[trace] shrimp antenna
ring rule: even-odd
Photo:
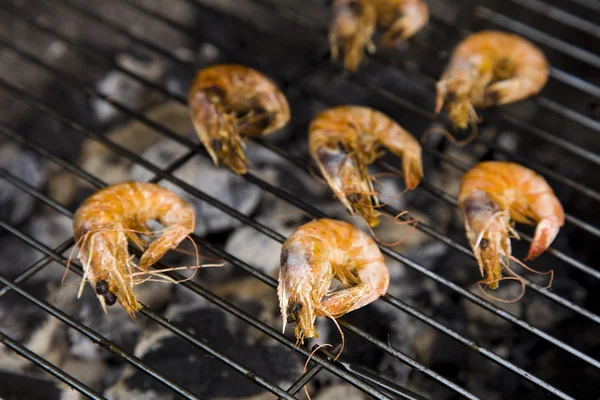
[[[309,357],[306,361],[304,366],[303,373],[306,373],[308,364],[311,359],[318,350],[323,347],[332,347],[332,345],[330,344],[320,344],[322,345],[318,345],[310,354]],[[304,390],[308,400],[312,400],[308,392],[307,386],[305,384],[304,386]]]
[[[403,215],[408,214],[408,211],[404,210],[394,217],[384,214],[381,216],[392,220],[395,224],[400,225],[411,224],[411,228],[407,234],[402,237],[402,238],[395,242],[389,243],[384,242],[376,235],[371,227],[367,223],[367,227],[376,242],[386,247],[393,247],[398,245],[404,242],[412,233],[418,224],[418,220],[412,219],[405,221],[397,221]]]
[[[84,235],[74,244],[69,253],[69,255],[66,266],[65,271],[61,279],[61,285],[64,285],[64,281],[69,271],[72,260],[74,253],[74,252],[78,247],[81,242],[86,240],[88,235],[92,232],[90,231],[89,231]]]
[[[437,133],[443,136],[454,145],[460,147],[466,146],[473,141],[476,137],[478,132],[476,124],[470,124],[471,132],[468,137],[462,140],[458,140],[450,133],[445,129],[440,127],[436,127],[428,128],[424,133],[421,139],[421,143],[425,143],[426,140],[429,135]]]
[[[478,287],[486,297],[490,298],[499,302],[510,304],[516,302],[522,298],[525,292],[526,287],[524,279],[517,274],[513,271],[506,265],[504,265],[505,270],[513,276],[508,277],[504,277],[499,279],[492,282],[478,282]],[[520,293],[513,299],[508,300],[499,298],[490,294],[484,289],[481,286],[482,283],[485,283],[487,287],[490,283],[502,281],[503,280],[513,280],[518,281],[521,287]]]
[[[198,248],[191,236],[187,234],[186,239],[190,240],[195,250],[196,260],[196,264],[192,266],[184,266],[160,269],[153,271],[147,271],[145,270],[129,274],[129,278],[137,276],[149,276],[146,278],[135,284],[140,284],[149,281],[178,284],[193,279],[199,268],[210,267],[221,267],[225,265],[225,262],[214,264],[208,264],[200,265],[200,257]],[[175,280],[163,274],[166,272],[182,270],[186,270],[188,269],[193,269],[192,275],[186,278],[179,280]],[[157,276],[164,279],[163,280],[151,278],[153,276]]]
[[[511,255],[510,254],[509,258],[528,271],[540,275],[550,275],[550,279],[549,284],[543,289],[548,289],[551,287],[554,277],[554,270],[552,270],[545,272],[538,271],[528,266],[524,263],[515,257]]]

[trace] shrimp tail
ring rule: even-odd
[[[557,235],[559,231],[560,227],[559,223],[550,219],[544,219],[538,223],[532,243],[525,261],[533,260],[546,251]]]
[[[402,161],[403,171],[406,187],[410,190],[412,190],[418,186],[423,176],[423,169],[422,165],[421,154],[419,150],[418,152],[414,153],[405,152]]]
[[[405,40],[412,36],[427,24],[429,17],[428,7],[426,6],[424,2],[419,2],[418,6],[412,6],[404,10],[404,15],[393,23],[384,34],[381,39],[381,45],[385,47],[389,47],[397,45],[400,41]]]

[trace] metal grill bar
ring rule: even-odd
[[[18,354],[22,356],[58,379],[89,398],[95,399],[104,400],[105,398],[85,385],[81,382],[58,368],[54,365],[23,346],[2,332],[0,330],[0,342]]]
[[[517,21],[485,7],[478,6],[476,11],[478,16],[488,21],[518,33],[535,41],[541,43],[561,52],[595,67],[600,69],[600,57],[595,54],[579,48],[545,33]]]
[[[511,2],[538,13],[568,26],[597,37],[600,38],[600,28],[599,26],[584,19],[569,13],[559,8],[554,7],[544,2],[537,0],[508,0]]]
[[[600,12],[600,3],[597,2],[593,0],[569,0],[569,1],[574,3],[579,4],[592,10]]]

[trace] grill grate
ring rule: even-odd
[[[155,175],[151,182],[168,181],[276,241],[281,243],[286,239],[281,234],[175,177],[172,173],[197,154],[208,157],[201,146],[101,93],[83,80],[60,71],[16,43],[0,38],[0,46],[17,54],[24,60],[49,71],[58,81],[109,103],[127,117],[138,120],[165,136],[187,147],[189,151],[163,170],[123,147],[110,141],[100,133],[86,127],[22,87],[0,77],[0,87],[24,103],[59,120],[79,134],[103,144],[116,154],[146,168]],[[314,365],[287,390],[276,385],[159,315],[144,307],[141,313],[191,344],[216,358],[280,398],[291,398],[323,369],[341,378],[375,398],[415,398],[400,387],[383,389],[375,381],[339,362],[333,362],[329,352],[320,349],[313,359]],[[184,398],[194,399],[198,397],[55,307],[23,290],[19,285],[53,261],[67,265],[67,260],[61,255],[75,243],[70,238],[53,250],[3,220],[0,226],[44,254],[43,258],[26,269],[12,281],[0,275],[1,297],[10,289],[128,363],[145,372]],[[319,69],[339,75],[344,71],[330,63],[326,54],[311,56],[306,65],[296,70],[293,76],[283,76],[273,62],[257,60],[256,54],[239,52],[230,38],[211,33],[209,27],[203,30],[204,39],[222,49],[231,61],[250,65],[283,82],[286,90],[299,90],[306,96],[330,105],[341,102],[335,96],[322,93],[309,85],[301,84],[306,76]],[[383,253],[431,279],[446,289],[573,355],[584,365],[599,369],[600,362],[563,341],[446,279],[392,249],[382,248]],[[483,6],[460,11],[478,17],[478,23],[510,30],[595,68],[600,68],[600,59],[596,55]],[[473,351],[560,398],[572,398],[551,384],[533,375],[492,351],[406,303],[388,294],[382,300],[423,322]],[[119,71],[175,101],[186,104],[185,98],[118,65],[109,57],[96,52],[8,4],[3,4],[0,11],[36,30],[62,41],[90,61],[99,62]],[[215,1],[184,0],[198,8],[205,18],[224,23],[234,21],[267,43],[286,48],[303,48],[285,33],[271,31],[239,16],[231,15]],[[505,111],[496,110],[493,114],[494,120],[547,142],[591,164],[600,165],[600,155],[534,126]],[[185,281],[181,285],[242,320],[283,345],[307,357],[311,349],[299,346],[281,333],[195,283]],[[464,398],[474,399],[478,397],[384,342],[342,319],[340,325],[371,345],[393,356]],[[185,68],[192,69],[191,65],[170,52],[119,26],[109,19],[71,0],[60,0],[61,6],[83,18],[91,20]],[[429,109],[411,102],[369,80],[366,74],[344,75],[346,81],[369,92],[391,107],[399,107],[428,122],[436,119]],[[325,25],[303,15],[292,0],[255,0],[255,9],[279,15],[282,21],[322,36]],[[0,342],[91,399],[104,397],[0,331]],[[600,201],[598,191],[508,150],[478,138],[477,142],[513,159],[587,198]],[[67,160],[25,137],[1,121],[0,132],[98,188],[106,184]],[[568,13],[536,0],[528,0],[522,4],[533,11],[596,36],[599,27]],[[573,125],[600,132],[600,123],[575,110],[542,96],[536,99],[543,110],[554,113]],[[326,217],[323,212],[249,172],[243,179],[302,210],[312,217]],[[276,281],[250,265],[214,246],[203,238],[193,237],[199,247],[225,260],[271,287],[276,287]],[[599,315],[527,279],[526,284],[530,290],[587,319],[593,324],[600,323]],[[67,217],[72,218],[72,212],[20,179],[0,168],[0,177]],[[564,70],[552,67],[551,77],[562,84],[596,98],[600,97],[600,87]],[[115,0],[120,4],[189,36],[197,32],[129,0]],[[600,279],[600,271],[554,248],[547,253],[564,264],[577,269],[588,278]],[[418,223],[417,228],[455,250],[472,257],[470,249],[425,223]],[[469,169],[468,164],[429,145],[424,145],[425,152],[461,171]],[[267,148],[306,171],[307,159],[292,155],[272,144],[256,139],[257,144]],[[600,237],[600,228],[573,215],[566,215],[568,224],[595,237]],[[456,199],[427,181],[426,177],[419,187],[446,203],[456,206]],[[469,31],[459,30],[438,19],[433,19],[430,24],[439,34],[466,35]],[[411,73],[402,63],[384,54],[376,56],[370,61]],[[439,74],[417,72],[421,81],[431,88]],[[307,121],[293,117],[293,128],[306,131]],[[414,44],[425,52],[438,51],[417,39]],[[322,2],[311,0],[306,8],[323,9]],[[380,161],[381,168],[390,172],[399,172],[389,165]],[[392,216],[400,212],[388,206],[382,209]],[[441,67],[446,57],[430,59]],[[531,242],[531,236],[519,232],[524,241]],[[74,272],[81,274],[81,269],[75,264]],[[172,278],[182,279],[178,274],[171,273]]]

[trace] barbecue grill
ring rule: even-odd
[[[192,49],[203,43],[218,49],[224,61],[246,64],[275,79],[290,100],[293,114],[287,137],[252,140],[248,146],[273,153],[295,175],[307,175],[309,163],[306,148],[295,144],[305,142],[311,107],[324,107],[351,102],[367,104],[384,111],[418,136],[434,124],[448,124],[446,118],[433,115],[434,86],[455,44],[468,33],[483,29],[505,29],[531,40],[545,52],[552,66],[550,81],[539,97],[487,112],[476,141],[460,151],[431,136],[425,145],[425,179],[409,200],[410,213],[419,212],[419,204],[456,208],[456,199],[443,184],[427,179],[430,170],[443,169],[462,175],[475,161],[496,158],[513,160],[542,174],[555,189],[567,212],[566,224],[555,244],[534,266],[556,269],[554,288],[548,289],[534,276],[526,274],[526,298],[534,298],[553,313],[564,315],[565,326],[548,329],[494,301],[423,262],[394,249],[381,247],[386,257],[399,263],[423,285],[429,285],[451,301],[468,303],[470,309],[503,323],[490,324],[487,329],[528,336],[531,347],[551,350],[552,357],[530,360],[517,347],[499,355],[488,331],[475,331],[455,322],[444,307],[388,294],[377,302],[433,332],[439,339],[462,345],[464,359],[475,356],[489,369],[501,369],[507,386],[520,389],[509,392],[501,382],[483,389],[465,383],[474,371],[450,370],[439,363],[432,365],[370,330],[368,319],[354,323],[350,314],[339,321],[347,339],[365,351],[376,351],[413,370],[408,381],[399,382],[348,358],[333,359],[341,344],[317,350],[305,372],[289,378],[285,386],[258,372],[253,363],[208,341],[201,331],[191,331],[149,306],[140,311],[141,326],[158,325],[171,333],[182,347],[191,345],[198,357],[211,356],[244,378],[243,383],[278,398],[300,398],[304,386],[327,374],[375,399],[447,398],[513,398],[597,398],[600,349],[596,295],[600,273],[593,264],[600,227],[598,215],[592,211],[600,199],[595,172],[600,164],[600,84],[598,47],[600,6],[592,0],[555,0],[465,1],[458,4],[443,0],[427,1],[433,17],[427,27],[400,49],[381,49],[351,75],[329,59],[326,36],[330,4],[323,0],[181,0],[158,3],[133,0],[85,1],[63,0],[48,3],[31,0],[15,0],[1,5],[2,107],[0,129],[3,145],[16,144],[75,179],[97,189],[108,184],[77,163],[79,147],[84,139],[100,143],[116,157],[145,169],[154,183],[168,183],[275,242],[284,243],[284,233],[178,177],[176,172],[193,158],[209,158],[196,138],[182,134],[149,117],[146,110],[165,101],[186,105],[185,86],[176,76],[191,77],[197,68]],[[28,288],[28,281],[50,268],[66,267],[74,241],[70,236],[57,246],[39,240],[3,211],[2,236],[17,238],[42,257],[30,265],[19,265],[15,277],[0,269],[0,302],[17,295],[103,349],[164,389],[164,398],[204,398],[158,362],[152,364],[91,328],[69,312]],[[270,324],[204,285],[201,277],[177,285],[192,298],[202,299],[247,326],[248,331],[274,341],[280,353],[303,362],[312,352],[312,344],[296,345],[292,336],[281,333],[280,321]],[[155,131],[164,140],[175,142],[186,152],[162,168],[123,145],[111,140],[105,133],[125,121],[137,121]],[[102,400],[106,394],[47,359],[10,334],[12,328],[0,321],[0,342],[83,396]],[[477,268],[463,234],[449,234],[432,218],[418,223],[416,229],[453,255],[443,262],[445,269],[473,269],[466,282],[475,282]],[[270,287],[274,303],[276,280],[256,266],[225,251],[218,236],[196,236],[192,238],[204,254],[223,259],[236,271],[255,280],[254,285]],[[42,189],[18,171],[0,168],[0,178],[47,210],[72,219],[74,209],[54,197],[59,192]],[[312,218],[332,216],[311,202],[255,172],[236,178]],[[95,85],[98,75],[116,70],[151,95],[146,103],[135,108]],[[115,61],[115,47],[161,59],[173,81],[160,81]],[[90,101],[110,105],[117,115],[110,124],[78,119]],[[382,159],[376,168],[400,175],[392,159]],[[63,137],[48,138],[38,132],[59,124]],[[513,242],[517,250],[531,241],[531,230],[524,226],[519,244]],[[562,379],[544,369],[547,363],[565,374]],[[401,213],[397,206],[386,206],[381,210],[392,216]],[[76,94],[65,104],[59,94],[67,90]],[[81,275],[80,264],[72,261],[69,272]],[[588,293],[578,297],[570,283]],[[110,319],[114,312],[111,308],[107,317],[98,312],[96,318]],[[568,371],[582,378],[566,378]],[[197,370],[198,381],[206,371]],[[27,123],[39,118],[38,126]],[[174,280],[183,277],[171,271]]]

